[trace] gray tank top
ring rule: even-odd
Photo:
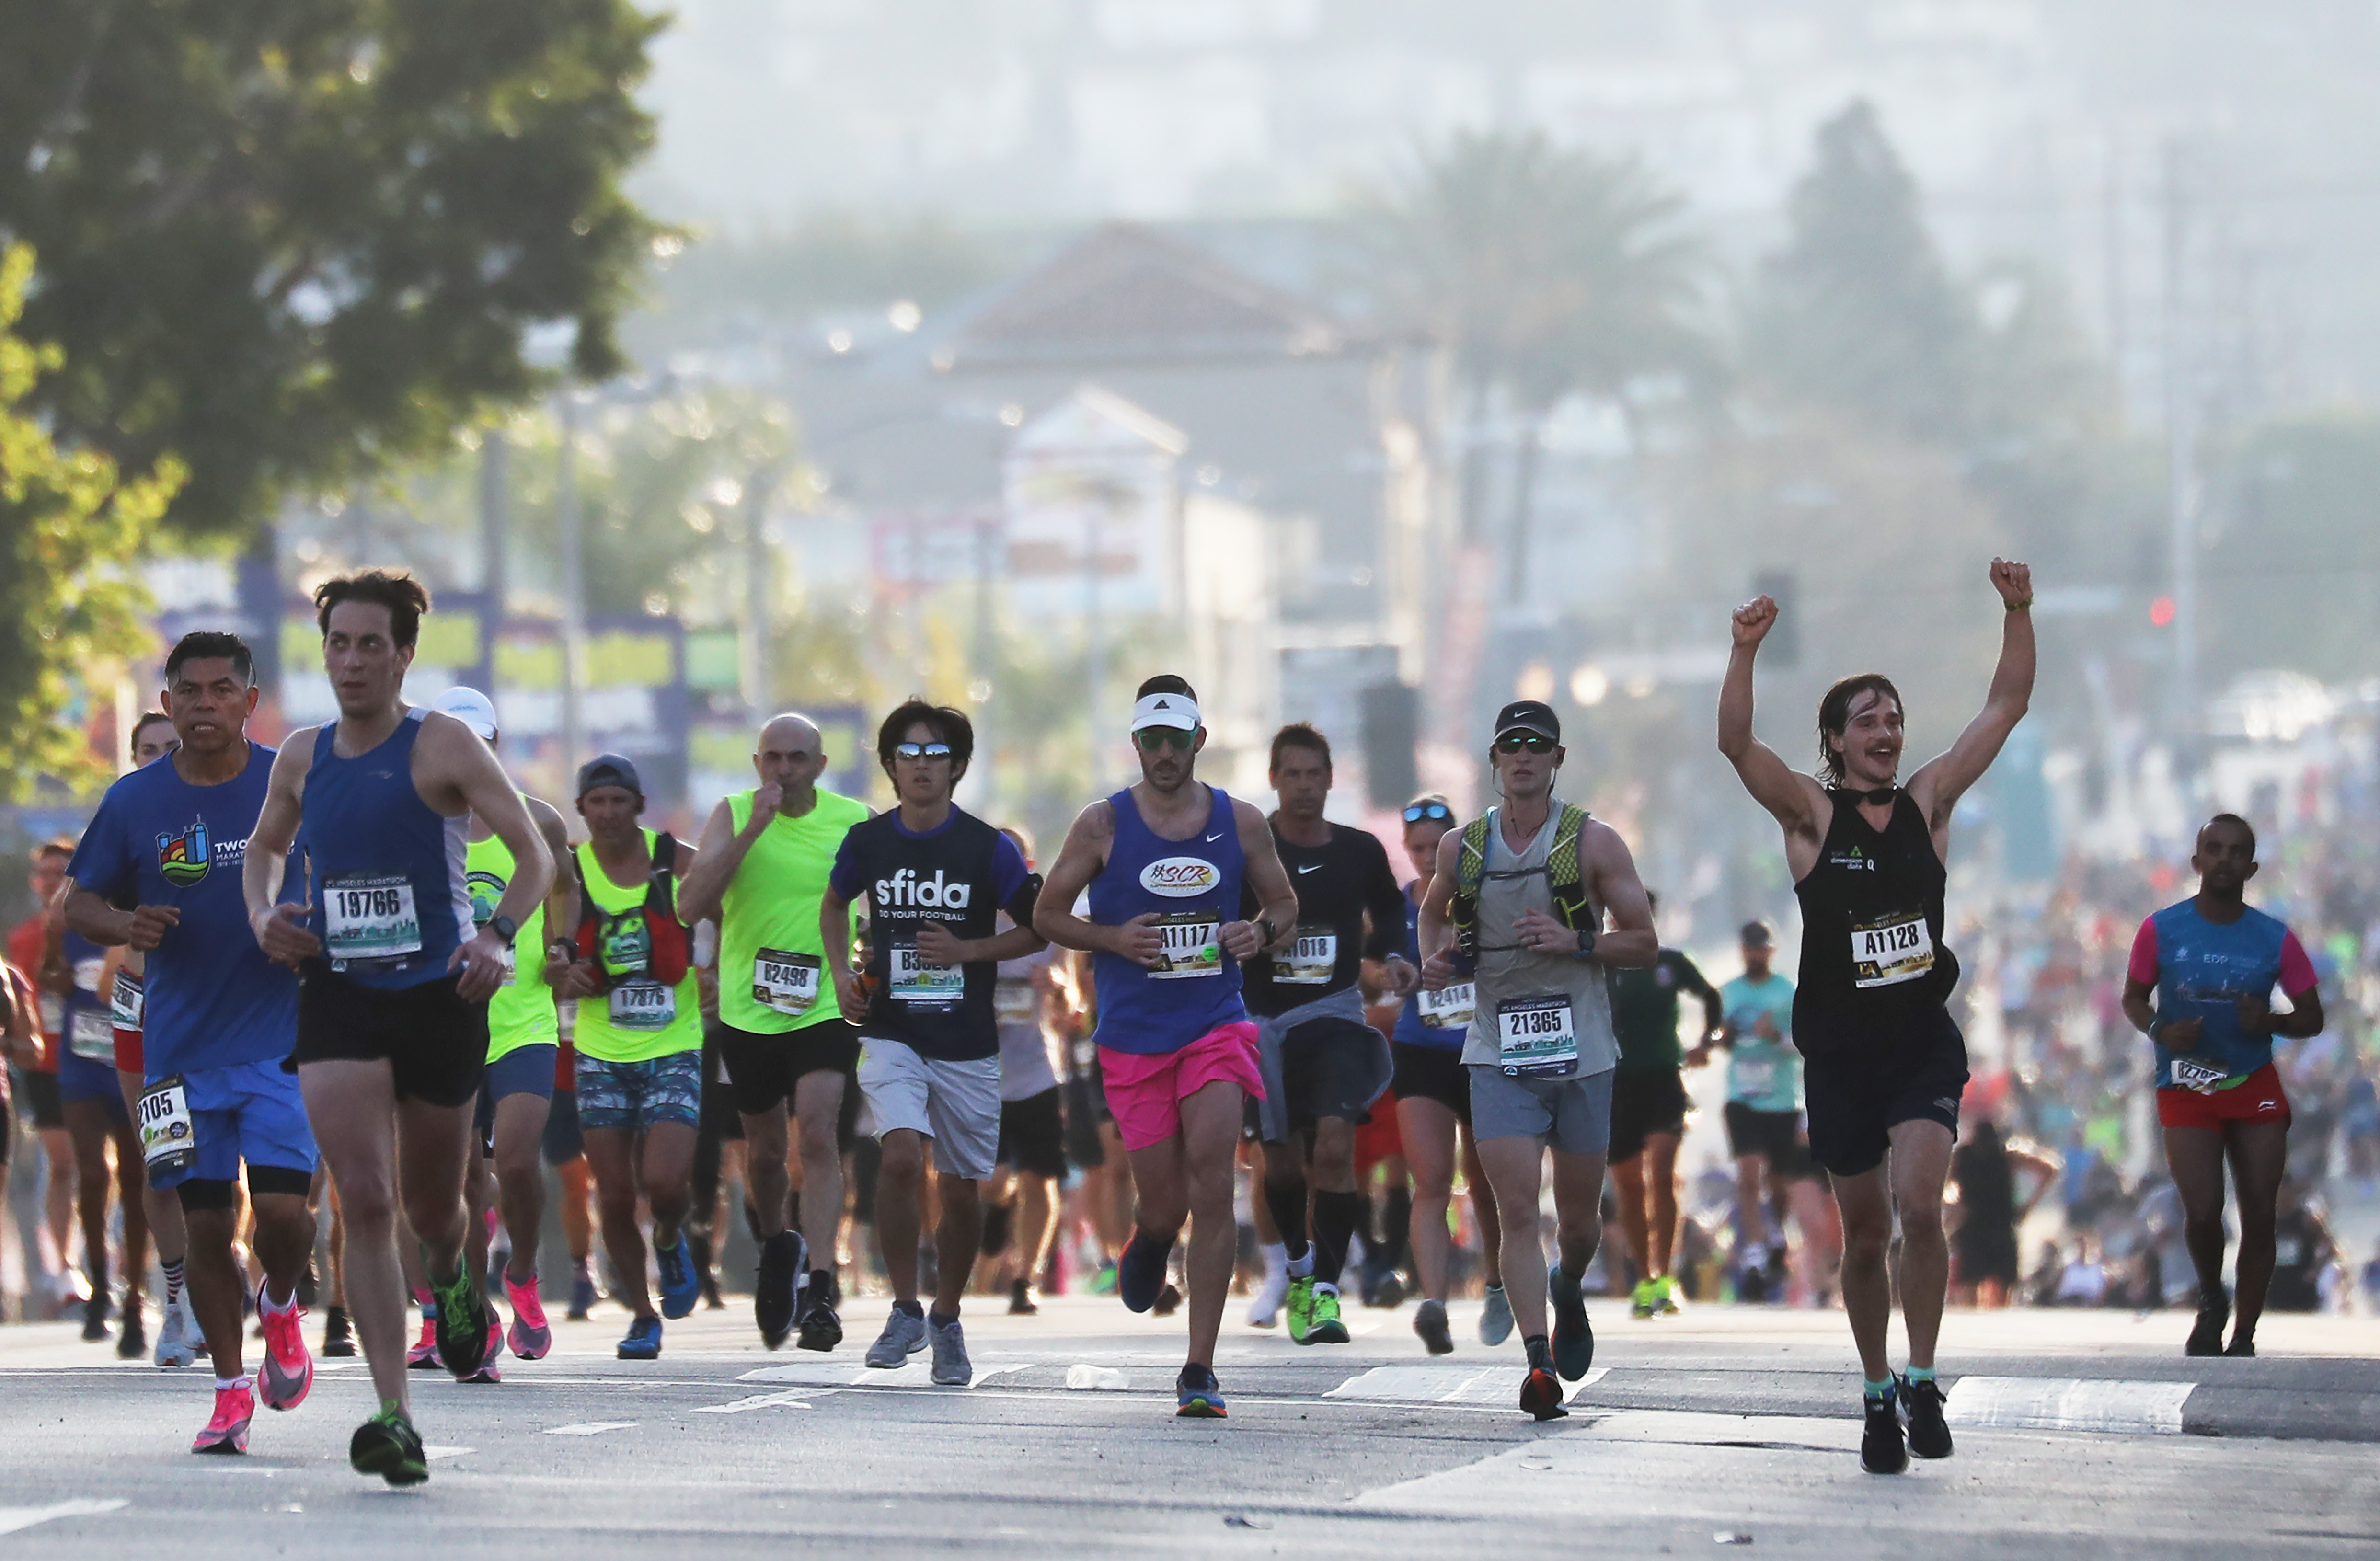
[[[1603,965],[1565,953],[1547,953],[1521,948],[1514,942],[1514,924],[1530,908],[1555,914],[1547,866],[1563,805],[1555,798],[1546,823],[1520,853],[1513,854],[1502,840],[1500,808],[1489,810],[1487,849],[1479,893],[1475,1015],[1461,1056],[1465,1064],[1502,1065],[1498,1017],[1504,1005],[1556,997],[1568,998],[1578,1061],[1568,1076],[1588,1076],[1615,1068],[1619,1052],[1611,1020]]]

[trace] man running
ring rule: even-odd
[[[1471,1124],[1469,1075],[1461,1059],[1473,1012],[1474,985],[1463,979],[1434,990],[1420,987],[1405,996],[1391,1039],[1394,1071],[1392,1087],[1406,1160],[1415,1182],[1409,1240],[1424,1299],[1416,1309],[1414,1328],[1433,1356],[1454,1349],[1446,1313],[1451,1247],[1448,1216],[1459,1151],[1482,1241],[1486,1300],[1478,1329],[1483,1343],[1499,1346],[1510,1337],[1513,1318],[1500,1278],[1501,1228],[1478,1156]],[[1434,874],[1439,842],[1456,824],[1449,800],[1434,793],[1419,797],[1403,808],[1403,844],[1417,877],[1405,888],[1406,959],[1419,968],[1419,906]]]
[[[1724,1120],[1737,1172],[1737,1297],[1747,1301],[1770,1298],[1771,1263],[1767,1210],[1770,1193],[1806,1178],[1810,1161],[1801,1141],[1799,1062],[1791,1047],[1793,985],[1773,970],[1774,938],[1765,922],[1753,921],[1741,929],[1740,947],[1744,971],[1719,987],[1722,1024],[1713,1041],[1696,1048],[1689,1061],[1700,1067],[1712,1043],[1728,1050]]]
[[[78,1212],[83,1237],[84,1265],[93,1295],[85,1307],[83,1339],[98,1343],[110,1336],[106,1321],[113,1291],[109,1260],[110,1195],[113,1191],[122,1221],[123,1323],[118,1357],[134,1360],[147,1350],[142,1305],[148,1262],[143,1172],[140,1146],[114,1066],[114,1033],[105,950],[68,924],[60,943],[72,978],[64,997],[65,1044],[56,1054],[58,1095],[77,1165]],[[109,1167],[109,1148],[115,1151],[115,1169]]]
[[[1369,832],[1330,823],[1323,816],[1333,777],[1328,739],[1308,723],[1284,725],[1272,740],[1269,775],[1280,802],[1269,826],[1299,903],[1293,938],[1243,971],[1246,1009],[1257,1020],[1266,1092],[1258,1108],[1266,1202],[1287,1254],[1287,1330],[1296,1345],[1348,1343],[1351,1336],[1341,1315],[1340,1280],[1361,1213],[1355,1169],[1355,1130],[1388,1086],[1393,1071],[1388,1040],[1366,1022],[1359,978],[1363,960],[1385,961],[1389,991],[1400,998],[1418,986],[1418,972],[1402,951],[1403,899],[1382,846]],[[1244,883],[1240,910],[1251,916],[1258,908],[1255,885]],[[1310,1168],[1313,1240],[1306,1240]]]
[[[720,801],[706,823],[693,869],[680,888],[680,913],[690,922],[710,919],[720,926],[720,1023],[715,1046],[734,1090],[747,1141],[747,1173],[760,1240],[754,1313],[764,1344],[777,1349],[798,1323],[802,1349],[831,1351],[843,1338],[835,1291],[835,1250],[844,1200],[839,1136],[844,1103],[860,1051],[856,1030],[842,1014],[824,970],[818,911],[836,853],[848,829],[869,816],[864,805],[817,785],[827,761],[819,729],[805,717],[785,713],[763,725],[753,759],[759,785]],[[798,1130],[802,1178],[797,1223],[789,1228],[788,1105]]]
[[[1649,966],[1658,952],[1650,903],[1621,837],[1553,792],[1565,756],[1558,715],[1543,702],[1519,700],[1499,712],[1488,757],[1503,805],[1442,839],[1418,924],[1426,986],[1439,991],[1458,981],[1462,964],[1474,967],[1474,1016],[1462,1055],[1469,1074],[1473,1132],[1506,1237],[1501,1249],[1502,1283],[1528,1355],[1519,1404],[1540,1422],[1564,1416],[1562,1380],[1579,1382],[1592,1367],[1594,1345],[1581,1280],[1601,1239],[1600,1204],[1618,1052],[1606,982],[1609,969]],[[1548,1271],[1538,1232],[1542,1165],[1551,1149],[1560,1262]]]
[[[2244,888],[2258,870],[2255,833],[2244,818],[2224,812],[2201,828],[2191,862],[2201,881],[2196,894],[2155,913],[2143,923],[2132,945],[2122,1001],[2128,1020],[2155,1044],[2156,1101],[2168,1164],[2184,1209],[2184,1239],[2198,1279],[2198,1313],[2185,1347],[2186,1355],[2250,1357],[2275,1266],[2277,1202],[2285,1169],[2291,1107],[2273,1059],[2272,1038],[2316,1036],[2325,1024],[2314,970],[2294,932],[2277,919],[2245,903]],[[2223,1289],[2225,1160],[2237,1185],[2240,1232],[2237,1268],[2236,1324],[2228,1348],[2222,1335],[2234,1305]],[[2269,998],[2277,986],[2291,1006],[2277,1014]]]
[[[1245,1098],[1263,1095],[1256,1034],[1241,998],[1242,964],[1294,936],[1297,900],[1262,814],[1195,779],[1196,756],[1207,737],[1190,684],[1168,674],[1142,684],[1129,725],[1143,780],[1085,808],[1075,821],[1038,902],[1034,925],[1055,944],[1093,952],[1099,1063],[1138,1196],[1137,1221],[1118,1261],[1118,1292],[1129,1309],[1142,1313],[1156,1306],[1175,1240],[1190,1220],[1188,1358],[1177,1379],[1177,1414],[1221,1419],[1227,1409],[1211,1364],[1234,1260],[1233,1172]],[[1254,889],[1258,914],[1241,919],[1243,883]],[[1077,897],[1088,889],[1088,920],[1073,914]]]
[[[78,1167],[60,1097],[58,1070],[66,1044],[66,994],[72,986],[71,970],[65,957],[58,899],[77,842],[59,837],[33,848],[28,883],[35,910],[7,934],[7,959],[35,991],[36,1042],[32,1055],[19,1061],[18,1110],[41,1147],[47,1172],[47,1199],[35,1246],[55,1317],[70,1300],[98,1301],[66,1263],[76,1210]]]
[[[575,897],[557,865],[552,890],[518,928],[510,975],[488,1001],[489,1052],[473,1125],[483,1166],[474,1167],[474,1184],[482,1186],[491,1168],[495,1186],[493,1204],[510,1240],[504,1282],[515,1316],[505,1339],[515,1355],[528,1361],[543,1358],[552,1344],[536,1266],[546,1195],[540,1152],[552,1100],[559,1035],[554,983],[576,959],[575,946],[564,930],[576,924]],[[491,921],[515,870],[512,853],[476,815],[470,822],[465,864],[476,926]],[[486,694],[457,686],[439,696],[431,708],[461,720],[495,753],[501,741],[496,711]],[[552,865],[569,859],[566,824],[552,804],[521,794]],[[484,1271],[490,1233],[483,1218],[471,1222],[469,1248],[475,1271]]]
[[[1609,995],[1621,1059],[1614,1071],[1612,1120],[1609,1162],[1622,1233],[1639,1273],[1632,1297],[1632,1316],[1645,1318],[1680,1312],[1671,1264],[1678,1228],[1676,1158],[1691,1104],[1681,1073],[1685,1059],[1677,1033],[1682,993],[1699,998],[1705,1016],[1696,1046],[1706,1046],[1721,1028],[1722,1017],[1718,992],[1683,951],[1663,946],[1650,967],[1614,970],[1609,978]],[[1648,889],[1646,898],[1658,914],[1658,896]]]
[[[273,761],[270,787],[243,868],[249,922],[267,956],[301,973],[293,1067],[343,1204],[347,1300],[382,1406],[350,1438],[351,1467],[401,1486],[427,1480],[427,1461],[408,1412],[404,1284],[395,1242],[397,1203],[419,1240],[433,1293],[440,1359],[460,1379],[478,1372],[495,1321],[466,1254],[470,1130],[488,1047],[487,1001],[509,976],[508,957],[520,924],[544,901],[552,875],[538,829],[492,753],[467,725],[401,699],[430,593],[409,575],[374,570],[325,581],[314,593],[326,671],[340,709],[336,721],[292,732]],[[481,817],[514,855],[516,868],[486,926],[476,926],[466,875],[468,816]],[[305,905],[277,905],[285,857],[294,844],[305,851]]]
[[[294,1410],[310,1393],[312,1371],[296,1291],[312,1252],[316,1224],[308,1202],[318,1154],[298,1084],[282,1068],[297,1030],[298,982],[266,957],[244,925],[242,863],[267,850],[279,861],[288,849],[254,843],[276,755],[245,734],[258,700],[250,649],[232,634],[187,634],[166,658],[164,702],[180,741],[171,756],[123,776],[110,788],[72,863],[67,919],[94,943],[128,947],[142,954],[142,1091],[136,1107],[150,1183],[176,1192],[185,1218],[188,1298],[215,1368],[214,1414],[191,1445],[194,1453],[245,1453],[256,1398],[275,1410]],[[253,1223],[252,1249],[265,1274],[256,1301],[265,1345],[260,1382],[247,1376],[236,1190],[243,1161]]]
[[[994,1175],[1002,1114],[999,1032],[993,1003],[998,962],[1032,954],[1047,945],[1031,926],[1038,882],[1007,836],[953,805],[952,793],[972,758],[974,733],[964,713],[913,698],[892,711],[880,728],[876,751],[899,800],[897,809],[855,825],[840,846],[820,912],[820,942],[842,1011],[863,1034],[858,1078],[882,1150],[874,1213],[894,1298],[882,1332],[866,1354],[868,1367],[895,1368],[930,1343],[932,1382],[964,1386],[973,1376],[958,1313],[982,1235],[981,1185]],[[920,1198],[929,1152],[939,1173],[936,1291],[929,1313],[919,1303],[917,1277]],[[852,968],[849,942],[853,905],[863,893],[870,903],[867,980]],[[1003,910],[1015,925],[1002,932],[995,920]]]
[[[578,1120],[595,1185],[603,1241],[613,1268],[614,1296],[634,1314],[630,1329],[616,1348],[617,1359],[657,1360],[662,1348],[662,1320],[687,1317],[699,1300],[700,1285],[686,1235],[702,1083],[702,1020],[691,942],[675,891],[697,854],[669,835],[640,826],[646,801],[637,768],[625,756],[605,753],[580,767],[577,806],[590,834],[574,858],[580,910],[571,964],[557,976],[556,991],[577,999],[575,1038]],[[647,1244],[638,1220],[640,1192],[650,1209],[662,1295],[658,1316],[647,1286]]]
[[[999,1029],[1001,1110],[999,1165],[1005,1178],[1011,1240],[1006,1245],[1010,1315],[1038,1314],[1036,1292],[1056,1233],[1060,1186],[1066,1179],[1068,1128],[1064,1103],[1065,1047],[1047,1012],[1057,997],[1056,953],[1039,938],[1035,953],[1000,962],[992,1002]],[[1036,865],[1031,838],[1016,827],[1003,827],[1001,832],[1015,845],[1028,871]],[[1030,928],[1029,917],[1016,924]]]
[[[1863,1466],[1873,1472],[1900,1473],[1910,1456],[1947,1458],[1953,1449],[1933,1367],[1949,1271],[1940,1207],[1967,1071],[1964,1041],[1947,1006],[1959,966],[1942,941],[1949,826],[1957,802],[1985,772],[2027,708],[2036,664],[2027,565],[1994,559],[1989,578],[2005,609],[2001,652],[1983,709],[1950,747],[1900,785],[1904,711],[1896,687],[1879,673],[1840,679],[1823,697],[1817,719],[1820,777],[1797,773],[1753,733],[1755,658],[1779,611],[1766,595],[1737,610],[1718,710],[1718,744],[1751,793],[1780,824],[1804,924],[1791,1035],[1802,1056],[1812,1157],[1829,1173],[1845,1233],[1841,1291],[1864,1372]],[[1912,1366],[1897,1382],[1886,1356],[1893,1289],[1885,1268],[1897,1209],[1900,1238],[1899,1280]]]

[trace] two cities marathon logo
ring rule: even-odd
[[[189,887],[201,881],[210,871],[212,853],[209,830],[204,819],[198,819],[180,833],[161,832],[156,836],[160,873],[169,883],[178,887]]]

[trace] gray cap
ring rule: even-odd
[[[577,774],[577,795],[581,800],[593,789],[609,786],[625,789],[640,799],[644,796],[638,773],[633,762],[627,756],[605,752],[581,765]]]

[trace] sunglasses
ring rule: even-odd
[[[1432,801],[1407,805],[1402,811],[1403,821],[1408,824],[1427,820],[1451,820],[1452,813],[1445,803]]]
[[[1169,727],[1147,727],[1133,732],[1135,743],[1142,751],[1151,753],[1169,748],[1174,751],[1186,753],[1194,749],[1196,739],[1196,731]]]
[[[1522,732],[1510,732],[1496,739],[1494,745],[1495,751],[1505,754],[1515,754],[1524,751],[1536,755],[1550,754],[1558,744],[1554,739],[1535,733]]]
[[[895,758],[905,760],[930,759],[950,759],[953,756],[951,747],[943,743],[937,742],[921,744],[915,743],[901,743],[893,749]]]

